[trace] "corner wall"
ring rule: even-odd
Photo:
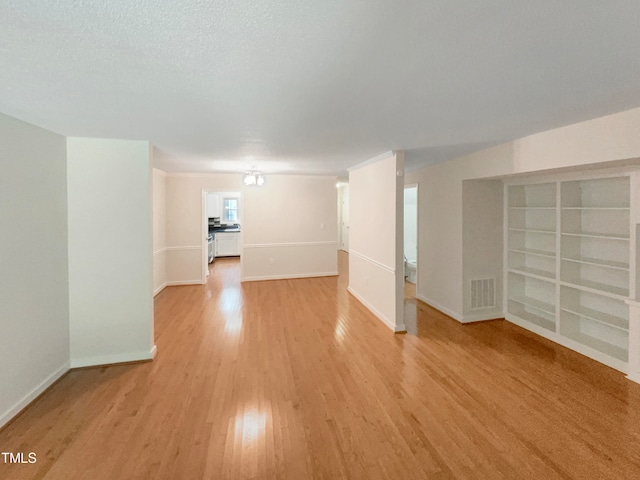
[[[349,216],[350,220],[349,243],[349,285],[348,290],[390,328],[397,332],[405,330],[403,318],[403,282],[404,276],[402,256],[403,252],[403,199],[404,193],[402,179],[395,174],[404,167],[402,154],[390,153],[349,169]]]
[[[503,196],[504,186],[502,180],[469,180],[463,182],[462,200],[463,206],[462,218],[463,230],[463,256],[462,260],[463,268],[463,323],[499,318],[503,317],[503,303],[502,299],[503,287],[503,218],[504,209]],[[494,282],[493,294],[494,306],[484,307],[481,302],[473,308],[471,284],[475,280],[489,280]],[[488,293],[484,300],[490,300]],[[483,293],[487,293],[491,289],[487,288]],[[481,292],[476,292],[479,298]]]
[[[150,150],[148,142],[81,138],[67,138],[67,148],[69,227],[69,286],[71,367],[77,367],[150,359],[155,355],[153,330],[152,275],[151,179]]]
[[[68,287],[66,138],[0,113],[0,163],[2,167],[0,178],[0,223],[3,229],[0,242],[0,428],[69,369],[69,306]]]

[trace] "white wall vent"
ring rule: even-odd
[[[471,280],[471,308],[472,310],[488,308],[497,306],[496,305],[495,279],[491,278],[485,279]]]

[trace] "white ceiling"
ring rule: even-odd
[[[640,105],[640,3],[636,0],[482,0],[253,0],[119,0],[1,0],[0,5],[0,111],[65,135],[149,140],[159,148],[156,166],[169,171],[241,171],[255,165],[267,172],[341,174],[348,167],[389,150],[405,149],[408,169],[454,157],[532,133],[626,109]]]

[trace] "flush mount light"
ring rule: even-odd
[[[262,186],[264,183],[264,177],[261,172],[255,170],[247,171],[243,177],[243,183],[247,186]]]

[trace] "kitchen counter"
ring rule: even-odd
[[[228,225],[230,226],[214,227],[209,227],[209,233],[212,234],[226,232],[240,232],[242,228],[238,225]]]

